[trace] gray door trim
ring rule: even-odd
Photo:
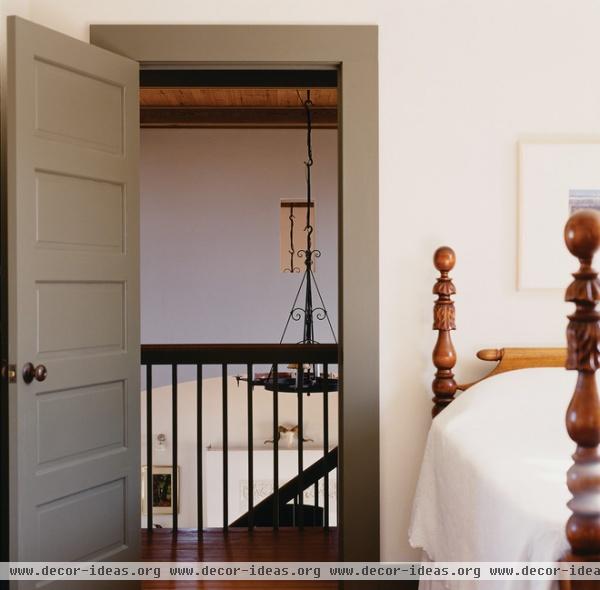
[[[334,66],[339,68],[341,93],[339,146],[340,228],[340,325],[342,393],[340,397],[341,450],[341,548],[344,561],[379,560],[380,526],[379,503],[379,340],[378,163],[378,26],[340,26],[92,25],[89,30],[91,43],[146,64],[195,64],[229,66]]]

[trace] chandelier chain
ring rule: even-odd
[[[312,102],[310,98],[310,89],[307,89],[307,97],[304,102],[304,106],[306,114],[307,128],[307,158],[305,162],[306,170],[307,207],[306,216],[306,224],[305,229],[307,233],[307,240],[306,244],[307,250],[306,256],[309,267],[312,266],[312,234],[314,229],[311,223],[312,190],[311,181],[311,169],[313,165],[312,146]]]

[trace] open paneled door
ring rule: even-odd
[[[10,556],[12,560],[43,561],[138,559],[140,526],[139,343],[139,233],[138,154],[139,146],[138,63],[13,16],[8,20],[7,151],[7,222],[9,361],[15,370],[9,386],[10,420],[9,446],[10,512]]]

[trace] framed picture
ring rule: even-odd
[[[152,483],[153,497],[152,502],[153,510],[153,514],[173,514],[173,493],[172,466],[152,466]],[[142,485],[141,489],[142,497],[142,511],[144,515],[148,513],[147,485],[148,471],[147,466],[142,466]],[[180,508],[179,497],[179,492],[181,484],[180,473],[180,469],[178,465],[176,473],[178,485],[177,512],[179,513]]]
[[[564,289],[568,284],[570,275],[577,267],[576,261],[569,254],[562,239],[564,224],[572,212],[584,208],[600,209],[600,138],[585,140],[526,140],[519,143],[519,191],[518,267],[518,289]]]

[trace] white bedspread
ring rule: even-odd
[[[555,561],[568,546],[564,531],[566,521],[570,513],[566,505],[569,495],[566,485],[566,475],[575,446],[566,433],[564,416],[576,382],[576,372],[557,368],[535,368],[500,374],[471,388],[448,406],[434,421],[429,435],[414,504],[409,536],[411,545],[423,549],[433,561]],[[551,588],[553,584],[546,582],[504,582],[478,583],[454,581],[444,585],[450,588],[494,587],[516,590]]]

